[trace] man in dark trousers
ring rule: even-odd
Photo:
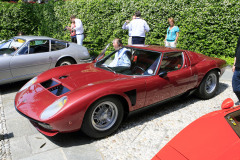
[[[232,80],[232,84],[233,90],[236,95],[237,96],[239,101],[235,104],[239,105],[240,103],[239,104],[240,98],[240,36],[239,36],[236,49],[235,52],[234,64],[232,68],[233,73],[234,72]]]
[[[138,11],[135,13],[135,17],[137,17],[129,23],[129,31],[131,31],[132,41],[133,46],[135,44],[145,44],[145,32],[149,32],[150,29],[146,21],[140,18],[141,17],[141,13],[142,12]]]

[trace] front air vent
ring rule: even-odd
[[[57,96],[59,96],[70,91],[69,89],[60,84],[60,85],[53,87],[49,89],[48,90],[52,93]]]
[[[59,84],[59,83],[50,79],[51,80],[48,80],[44,82],[41,83],[41,84],[44,88],[48,88]]]

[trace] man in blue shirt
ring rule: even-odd
[[[107,66],[112,67],[119,67],[117,66],[130,67],[131,65],[131,63],[130,58],[128,54],[128,50],[126,48],[122,48],[123,45],[122,44],[121,40],[118,38],[117,38],[113,40],[113,46],[115,50],[118,50],[115,54],[114,60]]]
[[[150,29],[146,21],[140,18],[141,14],[140,10],[139,12],[138,10],[135,14],[136,18],[129,23],[129,31],[131,31],[132,40],[132,44],[145,44],[145,32],[149,32]]]

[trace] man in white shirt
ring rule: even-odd
[[[146,21],[140,18],[141,14],[140,10],[139,12],[138,10],[135,14],[136,18],[130,22],[129,26],[129,30],[131,31],[132,40],[132,44],[145,44],[145,32],[149,32],[150,29]]]
[[[130,31],[129,28],[129,22],[131,21],[127,20],[126,20],[122,27],[122,29],[127,30],[129,30],[129,32],[129,34],[128,45],[132,45],[132,41],[131,30]],[[133,15],[132,20],[136,18],[135,15]]]
[[[78,46],[79,45],[83,45],[84,34],[84,30],[81,20],[75,17],[77,16],[73,15],[70,17],[71,22],[75,22],[75,28],[73,28],[76,32],[76,37]],[[69,29],[69,27],[65,27],[68,29]]]

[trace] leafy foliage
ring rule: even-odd
[[[106,44],[111,42],[116,36],[121,38],[126,45],[128,37],[128,30],[122,30],[122,26],[125,20],[131,18],[135,11],[140,10],[142,14],[142,18],[147,21],[151,29],[146,38],[146,44],[157,44],[164,45],[163,41],[165,37],[168,25],[167,18],[174,17],[176,24],[180,29],[180,35],[178,43],[178,48],[186,49],[202,53],[210,56],[225,57],[229,63],[229,58],[233,59],[240,28],[240,7],[239,9],[240,1],[234,0],[170,0],[166,1],[160,0],[144,0],[140,1],[136,0],[114,0],[74,0],[70,1],[61,1],[44,4],[30,4],[22,3],[12,4],[4,2],[0,2],[0,13],[1,17],[0,30],[0,39],[6,39],[16,35],[20,31],[30,35],[43,35],[65,40],[70,40],[69,32],[63,32],[65,26],[70,25],[69,17],[74,14],[82,20],[86,35],[85,41],[93,42],[86,47],[95,49],[95,52],[99,52]]]

